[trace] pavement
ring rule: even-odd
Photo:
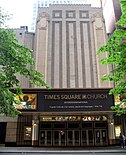
[[[107,147],[91,147],[75,148],[77,147],[72,148],[71,146],[71,148],[53,147],[48,148],[50,147],[1,147],[0,145],[0,153],[6,153],[4,152],[9,153],[9,152],[11,153],[15,152],[19,153],[17,152],[21,153],[19,152],[26,153],[24,152],[30,153],[28,152],[32,153],[31,152],[35,153],[39,152],[38,153],[44,152],[46,153],[57,152],[61,152],[66,153],[64,152],[69,153],[70,151],[70,153],[74,152],[74,153],[76,152],[93,153],[91,152],[96,153],[100,153],[98,152],[105,153],[123,153],[125,152],[126,154],[126,148],[120,148],[119,146]]]

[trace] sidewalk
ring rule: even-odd
[[[106,153],[110,153],[114,152],[112,153],[116,152],[114,153],[126,152],[126,148],[124,148],[124,149],[117,146],[113,146],[115,147],[93,147],[77,148],[73,147],[75,148],[70,147],[72,148],[68,148],[56,147],[58,148],[52,147],[54,148],[50,147],[52,148],[46,147],[48,148],[44,147],[0,147],[0,153],[7,152],[5,153],[10,152],[12,153],[13,151],[14,153],[17,152],[24,152],[22,153],[27,152],[47,152],[45,153],[52,152],[67,152],[65,153],[70,152],[70,153],[75,152],[86,152],[84,153],[89,152],[89,153],[91,152],[95,152],[93,153],[97,152]]]

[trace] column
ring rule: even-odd
[[[37,120],[32,120],[32,146],[37,146],[38,144],[38,125],[39,121]]]
[[[108,133],[109,143],[110,145],[114,145],[115,143],[115,133],[114,124],[114,120],[113,115],[110,115],[108,119]]]

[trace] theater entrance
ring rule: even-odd
[[[83,120],[77,121],[63,121],[59,120],[61,121],[50,121],[40,122],[39,139],[39,146],[61,146],[66,146],[70,147],[75,146],[107,146],[108,144],[108,132],[107,121],[81,121]]]

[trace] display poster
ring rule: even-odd
[[[35,110],[36,109],[37,103],[37,98],[36,100],[37,96],[36,94],[21,94],[23,95],[16,96],[16,100],[20,101],[22,103],[20,104],[14,104],[15,108],[19,110],[32,110],[30,109]]]

